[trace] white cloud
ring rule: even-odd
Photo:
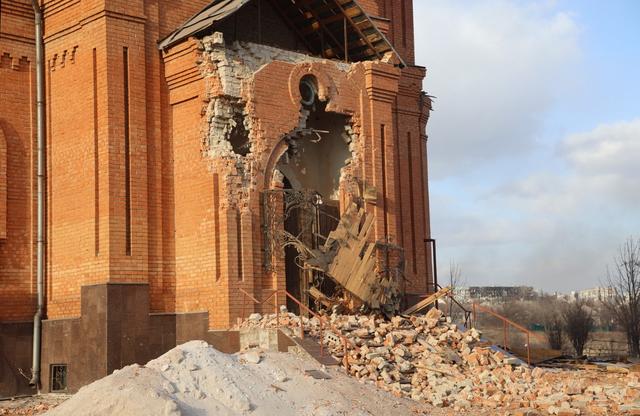
[[[415,2],[417,63],[428,68],[425,90],[437,97],[429,124],[429,150],[433,236],[438,239],[441,270],[453,258],[461,265],[468,284],[526,284],[549,290],[573,290],[598,284],[619,245],[630,235],[640,236],[640,180],[637,173],[640,165],[640,119],[603,124],[580,133],[563,116],[590,88],[595,75],[580,66],[584,53],[592,57],[591,45],[583,42],[583,34],[573,13],[562,10],[564,3],[551,0],[530,1],[482,0],[431,0]],[[614,74],[598,74],[597,79],[602,82]]]
[[[606,266],[611,262],[616,249],[629,235],[640,236],[640,180],[637,174],[640,163],[640,120],[600,125],[591,131],[568,135],[559,145],[557,155],[565,168],[559,172],[551,172],[541,168],[523,179],[510,181],[484,194],[472,195],[476,208],[462,212],[455,210],[456,201],[448,200],[446,204],[438,207],[438,198],[433,201],[434,218],[440,223],[439,232],[445,236],[446,245],[441,251],[445,259],[453,257],[461,264],[470,284],[528,284],[539,288],[567,290],[596,286],[604,277]]]
[[[638,160],[640,153],[640,118],[632,121],[601,125],[589,132],[570,135],[561,145],[561,152],[572,164],[578,170],[585,174],[592,175],[612,175],[621,179],[639,172]]]
[[[454,175],[462,171],[477,170],[497,159],[523,153],[535,146],[535,138],[541,127],[540,120],[559,92],[564,91],[577,72],[573,66],[579,58],[579,30],[571,15],[557,10],[548,2],[540,2],[527,5],[499,0],[478,2],[441,0],[431,0],[427,2],[415,2],[417,63],[427,67],[428,73],[425,88],[429,93],[436,96],[434,113],[429,123],[431,172],[433,178]]]
[[[572,218],[579,218],[588,212],[594,213],[615,210],[621,213],[628,213],[640,206],[640,179],[638,175],[640,168],[640,118],[629,122],[624,121],[600,125],[590,131],[568,135],[559,145],[558,155],[568,170],[558,173],[540,171],[532,173],[523,180],[512,182],[494,191],[492,195],[506,197],[519,204],[518,209],[527,209],[532,212],[566,216]]]

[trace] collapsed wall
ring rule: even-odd
[[[201,40],[199,44],[201,55],[199,66],[206,85],[206,92],[202,133],[202,153],[220,182],[221,197],[217,207],[239,211],[238,218],[253,210],[263,214],[258,220],[263,235],[253,234],[253,250],[264,250],[262,269],[267,275],[262,287],[278,289],[285,287],[306,303],[310,303],[307,292],[314,285],[320,286],[318,272],[326,274],[334,257],[326,259],[323,269],[306,262],[320,253],[332,251],[317,238],[327,240],[338,224],[321,227],[321,219],[311,219],[311,227],[305,231],[304,218],[325,215],[323,206],[334,207],[329,216],[337,221],[352,203],[363,209],[368,201],[371,211],[380,191],[375,189],[372,166],[365,166],[366,138],[362,136],[364,111],[361,100],[368,95],[365,66],[361,63],[347,63],[331,61],[273,47],[238,41],[226,45],[222,32],[218,32]],[[372,227],[379,232],[362,235],[370,243],[379,240],[368,253],[355,253],[365,265],[360,273],[368,279],[363,285],[377,285],[377,277],[383,268],[389,281],[389,267],[374,269],[381,259],[388,261],[389,256],[377,256],[375,250],[389,242],[388,231]],[[288,94],[270,95],[258,78],[263,75],[267,80],[288,73],[288,79],[277,88],[288,87]],[[304,202],[312,211],[297,211],[293,227],[287,217],[292,194],[294,199],[308,198]],[[359,301],[377,306],[387,301],[365,299]],[[346,278],[331,277],[343,288]],[[299,288],[290,280],[301,280]],[[237,235],[244,233],[240,224]],[[265,110],[273,114],[265,117]],[[240,269],[244,261],[238,260]],[[288,253],[293,247],[295,254]]]
[[[346,74],[353,68],[352,64],[333,62],[292,51],[288,51],[274,47],[246,42],[235,41],[229,45],[225,43],[223,33],[217,32],[201,40],[202,58],[200,69],[206,83],[207,103],[204,113],[206,121],[202,137],[203,154],[212,161],[212,166],[225,165],[233,165],[237,171],[245,195],[237,195],[241,198],[247,198],[246,192],[254,190],[259,172],[265,168],[262,163],[264,156],[272,151],[271,138],[265,137],[262,122],[257,116],[253,108],[256,100],[254,93],[254,75],[267,65],[274,62],[283,62],[296,65],[314,63],[329,64],[339,71]],[[311,133],[313,129],[307,127],[312,108],[300,104],[297,119],[297,125],[291,130],[284,133],[283,137],[289,145],[295,146],[295,139]],[[350,152],[349,161],[358,160],[356,141],[357,133],[353,131],[353,125],[333,126],[339,134],[346,134]],[[318,101],[326,103],[329,98],[326,90],[318,89]],[[295,151],[287,153],[298,156]]]

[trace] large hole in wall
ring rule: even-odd
[[[323,111],[326,104],[319,103],[318,107],[309,113],[305,127],[291,134],[289,148],[277,164],[277,168],[290,182],[293,189],[307,189],[316,191],[324,202],[330,204],[336,204],[339,199],[339,192],[342,169],[350,162],[352,155],[349,146],[351,138],[349,131],[349,119],[345,115]]]
[[[314,209],[309,209],[309,205],[291,212],[284,222],[285,232],[294,236],[308,247],[315,249],[325,241],[319,236],[326,236],[335,229],[339,220],[340,183],[343,176],[343,169],[351,162],[352,154],[350,147],[352,138],[350,118],[342,114],[326,111],[327,102],[319,101],[317,95],[317,85],[313,77],[304,77],[300,85],[302,116],[300,126],[286,136],[289,145],[288,149],[275,166],[284,176],[285,189],[302,192],[315,195]],[[288,245],[285,250],[285,269],[287,290],[306,304],[311,305],[307,292],[312,285],[324,292],[333,290],[333,283],[314,272],[302,270],[296,248]],[[298,313],[298,306],[291,302],[287,306]]]

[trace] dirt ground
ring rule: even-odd
[[[331,382],[340,393],[350,395],[353,399],[355,407],[364,402],[369,401],[367,408],[371,409],[372,400],[378,406],[380,412],[372,414],[383,416],[427,415],[434,416],[491,416],[495,415],[516,416],[545,416],[550,413],[541,410],[525,409],[503,409],[499,408],[482,410],[476,408],[467,410],[448,408],[435,408],[424,404],[416,403],[407,405],[407,399],[399,399],[369,384],[363,384],[343,374],[340,369],[330,368],[326,370],[335,378]],[[16,415],[27,416],[42,415],[74,396],[58,394],[47,394],[39,396],[0,401],[0,416]],[[565,377],[569,380],[591,382],[595,379],[605,378],[607,373],[591,371],[578,371],[562,370],[557,373],[557,377]],[[636,409],[629,411],[612,413],[608,415],[633,415],[640,414],[640,410]],[[347,416],[339,410],[334,413],[323,413],[323,416]],[[604,413],[582,413],[582,415],[599,414]],[[623,385],[617,385],[621,389],[626,387]]]
[[[0,415],[3,416],[9,415],[32,416],[44,414],[47,411],[57,406],[71,397],[70,395],[58,394],[46,394],[44,395],[20,398],[12,400],[6,400],[0,401]]]

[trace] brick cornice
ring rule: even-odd
[[[166,77],[167,85],[170,90],[172,90],[200,80],[202,80],[202,76],[198,68],[194,64],[194,68],[187,68],[183,70]]]
[[[3,32],[0,32],[0,40],[5,40],[23,43],[32,46],[36,45],[35,44],[35,40],[34,42],[33,38],[12,34]]]
[[[417,107],[413,110],[406,108],[399,107],[395,109],[395,113],[397,114],[415,117],[421,117],[422,113],[418,107]]]
[[[50,42],[75,32],[95,21],[108,18],[118,20],[120,20],[143,25],[146,23],[146,18],[128,15],[108,10],[101,10],[83,18],[69,26],[63,28],[55,32],[45,35],[45,42]]]
[[[198,48],[198,42],[191,38],[189,41],[178,44],[163,53],[163,57],[165,72],[165,79],[170,95],[170,103],[173,104],[197,97],[203,92],[204,84],[203,76],[197,63],[200,52]]]
[[[392,103],[397,95],[399,86],[398,83],[400,76],[400,70],[391,65],[378,62],[365,62],[366,89],[370,99],[377,101],[388,103]]]
[[[67,8],[79,4],[81,0],[63,0],[56,2],[48,2],[43,5],[43,14],[45,19],[49,18],[54,15],[65,10]]]
[[[2,3],[2,14],[5,14],[20,17],[26,18],[32,20],[34,15],[33,10],[30,4],[22,2],[18,2],[14,0],[4,0]]]

